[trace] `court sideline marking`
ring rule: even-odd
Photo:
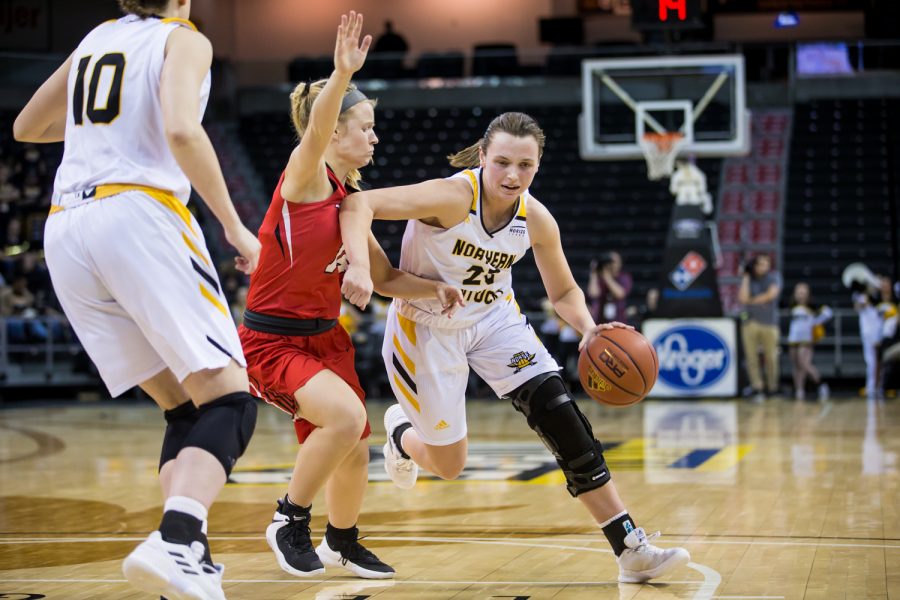
[[[599,553],[613,553],[609,549],[578,546],[568,546],[556,544],[539,544],[520,541],[489,539],[418,537],[367,536],[367,539],[377,541],[417,541],[424,542],[493,545],[592,552]],[[427,581],[397,580],[395,583],[429,585],[525,585],[548,586],[584,585],[588,586],[618,584],[614,581],[588,582],[559,581],[555,582],[534,582],[518,581],[512,582],[478,581],[467,582],[457,581]],[[711,600],[721,582],[721,575],[710,567],[689,561],[686,566],[699,572],[703,578],[703,582],[689,581],[667,582],[671,584],[696,585],[700,586],[693,596],[694,600]],[[27,580],[0,579],[4,583],[67,583],[119,583],[125,580],[78,580],[74,579],[56,580],[39,579]],[[95,538],[84,541],[90,542],[111,541],[121,542],[128,541],[143,541],[144,538]],[[264,583],[281,582],[284,580],[240,580],[228,579],[227,583]],[[237,539],[246,540],[263,539],[258,537],[233,537],[229,538],[211,537],[211,541],[226,539]],[[56,543],[50,538],[28,540],[23,543]],[[16,541],[7,539],[0,542],[6,544],[15,544]],[[73,543],[71,539],[62,538],[63,543]],[[318,580],[303,580],[310,582]]]

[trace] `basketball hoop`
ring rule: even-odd
[[[685,135],[679,132],[667,132],[663,133],[645,132],[639,142],[648,166],[648,180],[658,180],[670,176],[674,170],[675,160],[680,150],[688,141]]]

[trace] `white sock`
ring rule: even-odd
[[[202,522],[202,527],[203,533],[206,533],[206,523],[208,515],[208,510],[203,504],[196,500],[185,496],[171,496],[166,501],[164,505],[164,512],[175,511],[187,514],[194,517]]]

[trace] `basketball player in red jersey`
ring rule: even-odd
[[[374,103],[350,84],[351,75],[362,67],[372,38],[367,36],[359,43],[363,17],[352,11],[340,19],[334,57],[335,70],[327,80],[301,84],[291,93],[292,119],[300,139],[275,190],[259,235],[262,245],[259,267],[251,279],[244,321],[240,331],[252,387],[262,398],[293,416],[300,446],[287,495],[281,500],[265,535],[283,571],[299,576],[322,574],[325,565],[342,567],[364,578],[390,578],[395,571],[358,543],[357,522],[368,477],[368,426],[363,392],[354,369],[354,352],[348,333],[336,326],[340,311],[342,274],[347,265],[337,216],[348,186],[357,187],[360,177],[358,169],[370,162],[378,139],[374,132]],[[437,298],[447,313],[463,303],[459,291],[449,285],[415,277],[393,269],[373,236],[369,234],[369,248],[375,289],[385,295],[407,298]],[[313,497],[324,485],[329,521],[323,542],[314,550],[310,537],[310,511]]]

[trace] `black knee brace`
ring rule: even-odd
[[[175,459],[180,451],[184,446],[187,437],[199,417],[199,411],[192,402],[189,400],[173,409],[164,411],[164,415],[167,425],[161,449],[159,469],[167,462]]]
[[[184,447],[197,447],[210,453],[221,463],[227,475],[229,475],[236,461],[244,452],[252,436],[255,427],[257,415],[257,404],[253,396],[246,392],[236,392],[221,397],[199,407],[197,421],[189,433],[184,443]]]
[[[567,480],[567,489],[572,496],[601,487],[611,479],[602,452],[604,447],[594,438],[591,426],[574,401],[557,372],[551,372],[534,377],[507,396],[517,410],[526,416],[528,424],[538,435],[544,444],[554,455]]]

